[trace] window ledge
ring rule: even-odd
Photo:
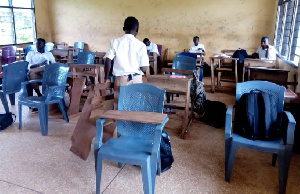
[[[298,64],[295,63],[291,61],[287,60],[282,57],[279,57],[279,59],[283,61],[285,63],[289,65],[295,69],[298,69]]]

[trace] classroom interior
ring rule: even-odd
[[[229,1],[221,0],[214,0],[210,1],[200,0],[195,1],[191,0],[182,1],[176,0],[150,0],[146,1],[130,0],[126,1],[118,0],[103,1],[97,0],[35,0],[36,33],[38,38],[43,38],[48,42],[58,42],[63,41],[72,46],[77,40],[85,42],[85,50],[96,52],[106,52],[111,39],[119,37],[124,34],[122,29],[124,20],[127,16],[135,16],[139,21],[139,31],[137,38],[142,41],[146,36],[151,41],[162,46],[163,50],[168,48],[168,60],[172,60],[177,53],[189,48],[193,43],[193,36],[200,36],[200,43],[205,45],[206,51],[205,62],[209,63],[209,57],[220,52],[224,49],[246,49],[250,54],[256,51],[260,44],[261,36],[270,36],[272,45],[274,35],[278,1],[270,0],[233,0]],[[0,193],[96,193],[95,163],[94,154],[90,153],[86,161],[81,159],[69,150],[71,145],[71,136],[78,120],[79,116],[70,117],[69,123],[65,123],[60,112],[49,114],[49,136],[42,136],[39,121],[39,115],[24,107],[23,112],[23,130],[18,129],[18,119],[8,128],[0,133],[0,156],[1,160],[0,171]],[[165,129],[170,135],[173,154],[175,160],[172,168],[156,178],[155,193],[278,193],[279,188],[278,177],[278,164],[274,168],[271,164],[272,154],[242,149],[238,149],[230,183],[225,181],[224,140],[224,127],[216,128],[203,122],[196,116],[193,120],[185,139],[179,137],[183,116],[182,110],[170,115]],[[129,165],[119,168],[112,162],[104,162],[101,189],[101,193],[143,193],[143,185],[140,167]],[[210,77],[203,77],[207,99],[223,102],[228,106],[235,103],[235,83],[225,83],[214,93],[210,92],[211,84]],[[286,193],[300,193],[300,152],[293,152],[289,172]],[[279,60],[279,66],[290,71],[288,80],[293,81],[295,74],[299,84],[299,68]],[[18,116],[18,105],[13,106],[9,104],[10,111]],[[296,85],[295,93],[300,93],[300,86]],[[180,96],[174,100],[180,102],[184,99]],[[0,105],[0,112],[4,112],[4,108]]]

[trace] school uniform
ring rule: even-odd
[[[269,50],[268,56],[266,56],[267,49],[264,49],[261,47],[258,48],[257,52],[259,56],[259,59],[266,60],[276,60],[276,56],[277,52],[276,48],[270,45],[269,46],[268,50]]]
[[[157,54],[157,56],[160,56],[157,45],[156,44],[151,42],[149,46],[146,46],[147,50],[147,51],[152,52],[158,53]]]
[[[202,50],[198,50],[199,48],[204,50],[205,52],[205,48],[203,44],[198,44],[197,46],[193,45],[190,49],[189,52],[194,53],[202,53],[203,51]]]
[[[55,63],[55,59],[52,53],[47,51],[46,51],[43,53],[41,53],[37,51],[30,51],[27,55],[26,57],[26,61],[29,62],[28,69],[29,67],[29,73],[28,71],[29,79],[31,80],[38,79],[42,79],[45,67],[46,66],[35,67],[37,68],[31,68],[32,65],[44,63],[46,65],[50,64],[51,63]],[[31,84],[33,89],[38,89],[39,87],[38,83],[33,83]]]
[[[142,75],[144,75],[140,68],[142,67],[149,66],[149,58],[147,54],[147,50],[145,44],[137,39],[134,35],[130,34],[126,34],[119,38],[111,40],[110,46],[104,58],[108,58],[115,61],[114,62],[112,73],[115,77],[114,86],[115,106],[118,100],[118,95],[120,86],[124,86],[129,85],[136,83],[142,83]]]

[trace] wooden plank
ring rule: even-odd
[[[166,75],[167,76],[163,77],[164,75],[151,75],[147,77],[147,83],[153,84],[162,89],[164,89],[168,92],[176,93],[178,92],[184,94],[188,93],[187,92],[187,84],[193,79],[191,78],[170,78],[170,75]]]
[[[162,68],[162,72],[165,73],[165,72],[169,72],[172,73],[170,72],[178,73],[186,75],[194,75],[194,72],[191,70],[183,70],[168,68]]]
[[[85,83],[85,78],[81,77],[83,78],[73,78],[71,82],[72,82],[72,86],[70,96],[70,104],[68,110],[68,115],[78,114],[77,113],[79,112],[79,108],[80,100],[83,90]]]
[[[112,110],[108,110],[99,116],[99,118],[108,118],[117,120],[128,121],[144,123],[157,124],[162,124],[166,118],[168,116],[165,114],[153,112],[134,111],[124,111]]]

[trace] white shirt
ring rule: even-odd
[[[189,52],[194,53],[201,53],[204,51],[200,50],[197,50],[200,48],[204,50],[205,52],[205,48],[203,44],[198,44],[197,46],[193,45],[190,49]]]
[[[29,63],[28,68],[30,69],[31,66],[35,64],[37,64],[44,63],[46,60],[46,64],[49,64],[51,61],[51,63],[55,63],[55,59],[52,53],[47,51],[46,51],[43,53],[41,53],[37,51],[30,51],[26,56],[26,61],[30,62]]]
[[[276,60],[276,56],[277,52],[276,48],[270,45],[269,46],[269,51],[268,58],[265,57],[267,49],[263,50],[265,49],[262,49],[262,47],[259,47],[257,51],[258,55],[259,55],[259,59],[266,60],[266,59],[269,60]]]
[[[160,56],[157,45],[154,43],[150,42],[150,44],[151,45],[147,46],[146,47],[148,51],[157,53],[158,56]]]
[[[146,47],[144,43],[140,41],[131,34],[125,34],[125,35],[119,38],[111,40],[110,46],[104,58],[114,59],[113,71],[113,75],[118,76],[127,75],[137,73],[141,75],[143,75],[143,73],[140,69],[140,67],[147,66],[149,66],[149,56],[148,58]]]

